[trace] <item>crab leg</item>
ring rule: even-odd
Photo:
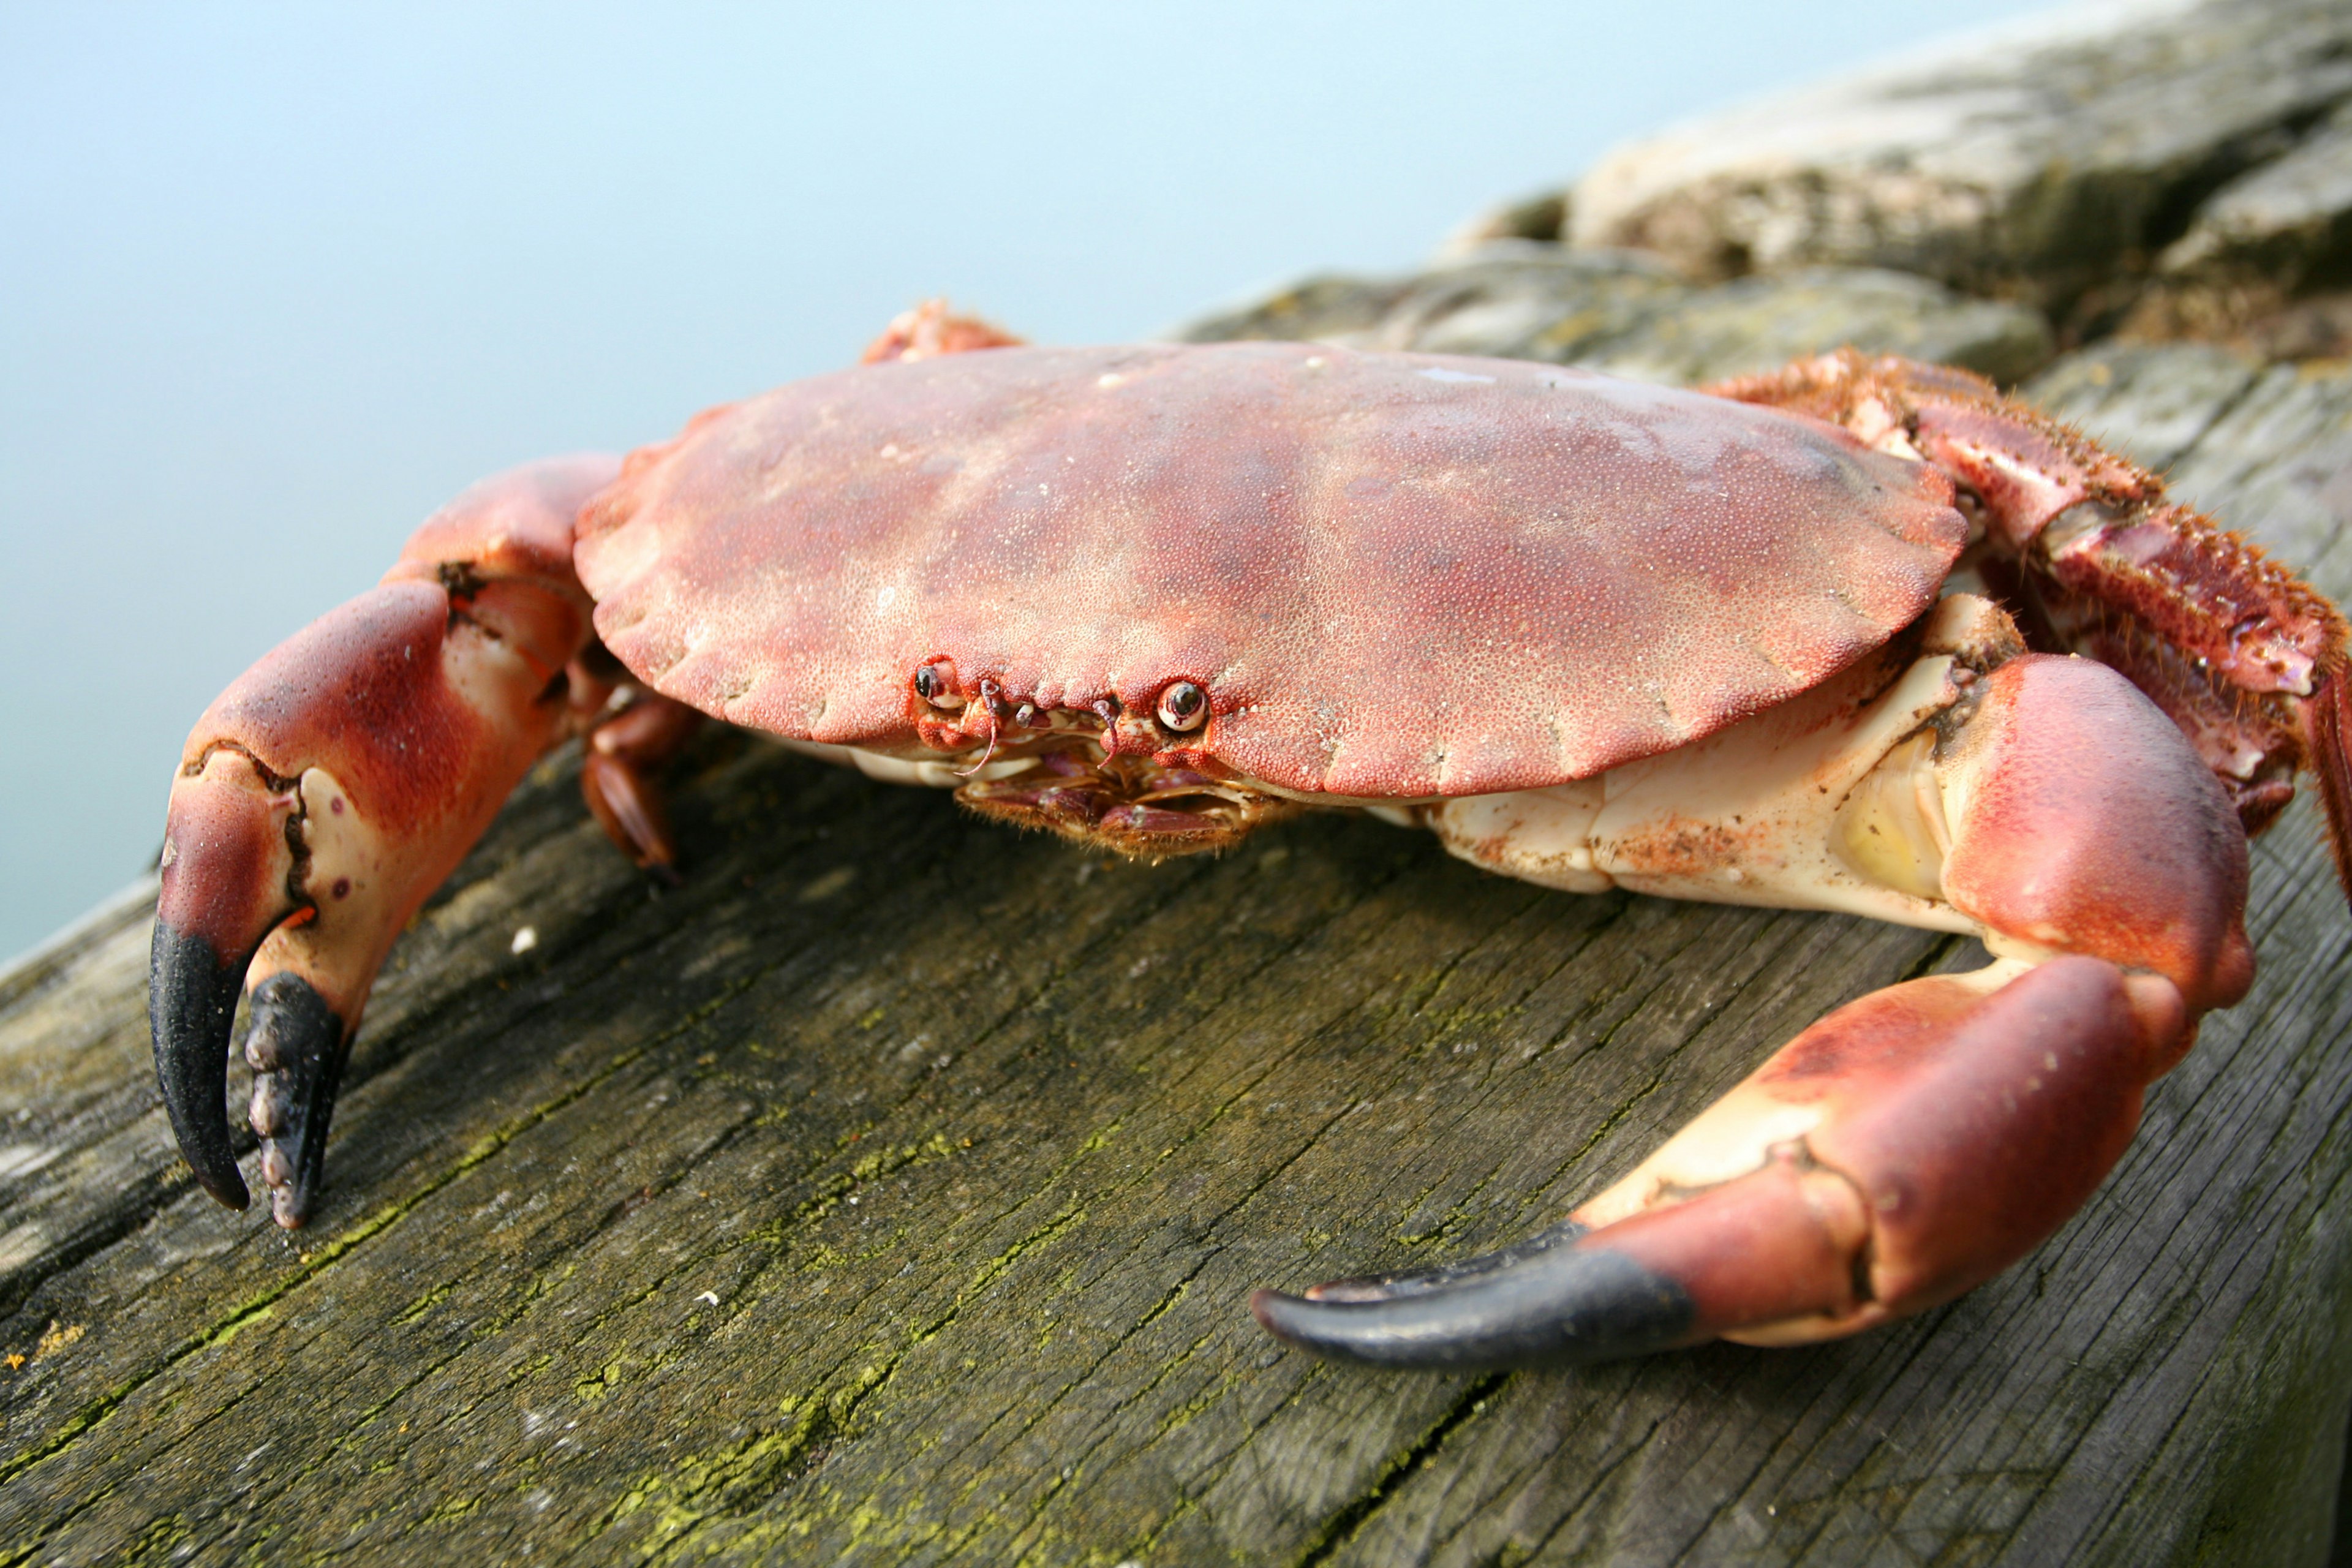
[[[2263,831],[2292,798],[2296,770],[2307,765],[2318,777],[2342,884],[2352,897],[2352,752],[2345,742],[2352,700],[2343,616],[2323,595],[2248,542],[2167,497],[2163,480],[1969,373],[1894,358],[1869,359],[1850,350],[1707,389],[1723,396],[1793,410],[1836,424],[1880,449],[1937,466],[1958,481],[1986,535],[1963,564],[2017,616],[2040,651],[2085,653],[2124,672],[2181,728],[2228,792],[2248,834]]]
[[[2172,723],[2119,675],[2085,660],[2026,655],[1962,682],[1926,731],[1933,749],[1886,742],[1883,702],[1850,721],[1864,740],[1862,779],[1824,799],[1820,832],[1936,836],[1926,818],[1937,816],[1944,842],[1845,857],[1844,868],[1885,871],[1888,896],[1916,900],[1912,923],[1978,931],[1999,958],[1974,974],[1918,979],[1866,995],[1807,1029],[1626,1176],[1574,1212],[1569,1225],[1508,1251],[1430,1273],[1334,1282],[1297,1297],[1261,1291],[1252,1305],[1268,1330],[1322,1354],[1395,1365],[1458,1367],[1591,1361],[1720,1338],[1778,1344],[1837,1337],[1947,1301],[2023,1257],[2084,1203],[2132,1138],[2145,1087],[2186,1051],[2201,1012],[2235,1002],[2252,982],[2252,959],[2242,924],[2247,874],[2244,843],[2223,792]],[[1646,839],[1630,813],[1599,844],[1591,873],[1638,886]],[[1679,785],[1641,808],[1693,834],[1706,815],[1703,754]],[[1715,885],[1735,897],[1773,879],[1776,857],[1750,848],[1746,879]],[[1797,896],[1793,879],[1817,862],[1788,855],[1782,888],[1757,901],[1839,903]],[[1653,865],[1654,878],[1682,879],[1688,897],[1701,868]]]
[[[652,781],[655,773],[681,749],[704,720],[702,714],[682,703],[644,689],[632,689],[625,705],[596,721],[589,734],[581,783],[584,799],[610,837],[642,868],[675,883],[677,853],[661,795]]]
[[[325,1137],[343,1060],[376,973],[401,928],[476,840],[530,764],[559,738],[582,727],[610,688],[581,661],[589,638],[588,602],[571,573],[572,519],[583,500],[614,474],[610,458],[583,458],[534,465],[478,485],[422,527],[382,584],[297,634],[234,683],[197,722],[171,795],[151,969],[151,1016],[157,1075],[179,1144],[203,1185],[221,1202],[242,1208],[247,1196],[226,1128],[224,1067],[240,985],[251,998],[246,1051],[256,1074],[252,1112],[275,1218],[289,1228],[303,1223],[319,1184]]]

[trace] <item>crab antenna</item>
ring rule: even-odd
[[[982,759],[968,770],[956,770],[957,777],[972,778],[985,768],[992,758],[993,750],[1001,731],[1001,725],[992,713],[990,716],[990,727]]]

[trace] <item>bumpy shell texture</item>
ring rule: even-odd
[[[1966,536],[1942,474],[1864,449],[1838,431],[1791,416],[1551,366],[1442,356],[1367,354],[1312,344],[1239,344],[984,351],[823,375],[698,417],[677,441],[640,452],[583,516],[575,559],[606,645],[655,689],[729,721],[794,738],[868,746],[912,739],[914,671],[944,656],[968,694],[991,676],[1012,699],[1082,708],[1105,695],[1144,713],[1169,680],[1192,679],[1210,692],[1213,714],[1180,753],[1285,789],[1391,798],[1486,793],[1560,784],[1687,742],[1814,685],[1882,643],[1930,604]]]

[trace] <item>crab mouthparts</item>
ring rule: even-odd
[[[1024,826],[1044,828],[1078,841],[1148,860],[1225,847],[1264,822],[1299,809],[1295,804],[1241,784],[1131,755],[1104,756],[1090,747],[1086,751],[1056,750],[1037,754],[1020,773],[991,779],[975,777],[958,790],[958,799],[982,815]]]

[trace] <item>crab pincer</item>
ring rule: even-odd
[[[151,1010],[157,1076],[176,1135],[203,1186],[239,1208],[247,1201],[226,1121],[225,1064],[240,991],[250,999],[245,1050],[256,1075],[251,1113],[276,1220],[288,1227],[305,1221],[319,1184],[326,1134],[351,1035],[394,937],[476,839],[530,763],[580,722],[581,697],[611,689],[581,666],[590,608],[570,568],[571,519],[583,498],[613,475],[612,459],[586,457],[539,464],[474,488],[425,524],[381,585],[295,635],[231,686],[200,720],[184,751],[169,805],[151,974]]]
[[[1943,743],[1880,756],[1820,829],[1888,891],[1930,897],[1981,936],[1997,961],[1972,973],[1915,979],[1864,996],[1804,1030],[1628,1173],[1531,1243],[1427,1272],[1334,1281],[1297,1296],[1262,1289],[1252,1309],[1270,1332],[1325,1356],[1398,1366],[1463,1368],[1583,1363],[1718,1339],[1772,1345],[1835,1338],[1938,1305],[1987,1280],[2038,1246],[2086,1200],[2133,1138],[2146,1086],[2172,1066],[2193,1040],[2198,1016],[2242,997],[2254,971],[2242,921],[2248,879],[2245,842],[2229,798],[2179,731],[2122,676],[2091,661],[2023,653],[1966,680],[1938,713]],[[1640,888],[1640,824],[1629,816],[1616,879]],[[1693,795],[1666,784],[1677,816]]]

